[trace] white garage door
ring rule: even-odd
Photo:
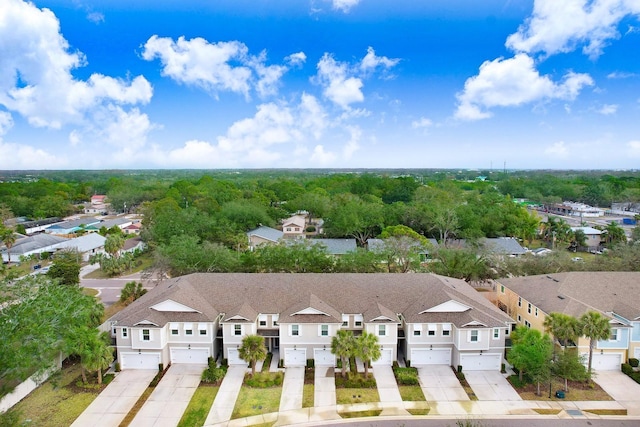
[[[501,354],[488,354],[468,354],[460,355],[460,365],[463,367],[463,371],[495,370],[499,371],[501,368]]]
[[[622,361],[622,354],[598,354],[594,353],[592,357],[592,369],[598,371],[605,371],[620,370]],[[588,362],[588,352],[585,358],[585,366]]]
[[[121,353],[120,355],[121,359],[120,364],[122,369],[151,369],[158,370],[160,362],[160,353]]]
[[[392,365],[393,359],[393,351],[392,349],[388,349],[382,348],[381,351],[381,357],[377,361],[373,361],[371,365],[388,365],[388,366]]]
[[[227,358],[228,364],[229,365],[243,365],[247,366],[249,364],[240,358],[238,349],[234,348],[230,348],[227,350],[228,354]]]
[[[334,366],[335,368],[336,362],[336,358],[331,352],[331,350],[323,349],[314,349],[314,362],[315,366]]]
[[[207,364],[207,360],[209,356],[209,348],[170,348],[170,355],[171,363],[174,364],[188,363],[193,364]]]
[[[451,366],[451,349],[446,348],[444,349],[411,349],[410,356],[411,366],[426,365],[438,364]]]
[[[285,367],[300,366],[306,366],[306,349],[296,349],[298,350],[290,349],[286,349],[285,352],[284,363]]]

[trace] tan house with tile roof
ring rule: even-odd
[[[412,365],[429,364],[462,365],[464,370],[499,370],[504,352],[504,342],[513,321],[463,281],[430,274],[221,274],[198,273],[165,281],[110,319],[116,343],[118,359],[122,369],[156,368],[158,364],[206,362],[208,357],[223,357],[231,364],[245,364],[238,356],[238,349],[244,336],[251,334],[263,335],[269,351],[278,350],[286,366],[302,366],[311,358],[318,365],[335,365],[336,359],[331,353],[331,339],[339,329],[350,329],[358,336],[364,330],[377,335],[383,355],[376,363],[389,365],[400,356],[411,361]]]
[[[611,333],[610,339],[598,341],[593,359],[593,367],[597,370],[617,370],[630,357],[640,358],[640,273],[632,272],[571,272],[565,273],[522,277],[498,280],[497,289],[499,307],[510,315],[519,324],[544,331],[544,319],[548,313],[559,312],[571,315],[578,318],[588,311],[596,310],[610,319]],[[581,337],[576,344],[581,354],[588,354],[588,339]]]

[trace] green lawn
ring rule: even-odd
[[[19,414],[20,425],[24,425],[48,427],[69,426],[84,411],[100,392],[101,388],[91,389],[79,389],[74,386],[81,372],[78,363],[63,369],[61,373],[38,388],[9,411]]]
[[[303,387],[303,399],[302,406],[303,408],[314,407],[314,394],[315,390],[313,384],[305,384]]]
[[[197,389],[190,402],[177,427],[199,427],[203,425],[209,412],[219,389],[219,386],[201,386],[197,388]]]
[[[340,388],[336,390],[336,399],[338,404],[347,404],[362,403],[379,402],[380,400],[377,388]]]
[[[403,401],[426,401],[424,394],[420,386],[413,386],[401,385],[397,387],[399,387],[399,391]]]
[[[282,387],[262,388],[251,388],[244,385],[240,391],[231,418],[233,419],[274,412],[278,412],[282,390]]]

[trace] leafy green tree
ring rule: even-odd
[[[578,353],[574,351],[565,350],[559,353],[556,357],[552,366],[552,370],[553,374],[563,379],[564,381],[564,387],[565,391],[568,391],[568,381],[582,381],[588,379],[587,371]]]
[[[275,223],[274,219],[270,217],[265,207],[253,202],[246,200],[238,200],[223,204],[220,214],[239,227],[244,231],[250,230],[260,225],[273,226]]]
[[[106,252],[113,258],[118,258],[123,247],[125,243],[125,239],[122,235],[118,234],[108,234],[105,241],[104,247]]]
[[[468,282],[473,281],[480,281],[495,278],[495,273],[491,268],[487,258],[481,255],[479,256],[474,250],[468,249],[452,249],[439,247],[433,254],[433,261],[428,264],[427,269],[436,274],[462,279]]]
[[[590,378],[592,374],[592,363],[593,351],[598,340],[602,340],[608,338],[610,334],[610,328],[609,319],[598,312],[594,311],[589,311],[581,316],[579,321],[581,334],[589,339],[589,345],[588,366],[587,370]]]
[[[524,372],[527,373],[537,385],[537,394],[540,395],[540,384],[548,379],[551,372],[551,364],[553,349],[553,344],[547,334],[543,335],[540,331],[521,326],[516,329],[512,335],[512,347],[508,354],[508,361],[519,370],[519,377],[522,382]]]
[[[619,226],[617,222],[610,222],[603,230],[605,235],[604,237],[606,242],[608,246],[614,246],[621,243],[626,243],[627,241],[626,235],[623,228]]]
[[[432,246],[424,236],[421,236],[407,226],[400,225],[398,226],[386,227],[380,236],[384,241],[381,246],[372,250],[385,260],[388,272],[395,272],[406,273],[410,271],[415,271],[420,269],[421,259],[422,255]]]
[[[581,229],[576,229],[578,230],[573,231],[570,245],[570,249],[572,249],[575,253],[579,248],[583,248],[586,246],[587,238],[583,230]]]
[[[346,377],[346,367],[348,359],[354,354],[355,344],[355,338],[352,331],[342,329],[337,331],[336,335],[332,337],[331,348],[331,352],[341,359],[341,371],[342,377]]]
[[[179,235],[172,237],[170,244],[158,246],[157,251],[162,260],[168,261],[171,272],[175,275],[182,275],[197,272],[227,272],[238,271],[239,267],[239,262],[237,254],[217,243],[205,242],[201,244],[197,236]]]
[[[82,335],[77,331],[97,327],[102,321],[104,307],[95,298],[83,294],[78,286],[60,286],[43,275],[31,276],[10,283],[6,281],[0,283],[0,304],[3,308],[0,317],[0,389],[0,395],[9,392],[15,384],[23,381],[34,373],[41,374],[53,365],[60,352],[65,352],[72,337]],[[78,340],[75,347],[81,346]]]
[[[372,333],[363,330],[362,335],[361,335],[355,339],[354,353],[356,357],[358,357],[363,361],[365,370],[365,377],[368,377],[368,369],[371,362],[376,361],[381,358],[381,349],[378,341],[378,337]]]
[[[142,296],[148,292],[143,287],[142,283],[140,282],[131,281],[126,283],[122,291],[121,292],[119,300],[126,305],[128,305]]]
[[[336,259],[334,267],[334,272],[345,273],[371,273],[382,272],[383,260],[379,253],[362,248],[356,248],[356,250],[345,254]]]
[[[264,360],[267,355],[267,350],[264,343],[264,337],[257,335],[247,335],[242,339],[242,343],[238,350],[240,358],[244,360],[250,364],[252,377],[255,373],[255,368],[257,360]]]
[[[53,262],[48,271],[47,276],[58,281],[61,285],[68,285],[77,286],[80,282],[80,260],[81,256],[76,250],[63,250],[56,253],[53,259]]]
[[[261,245],[253,251],[244,253],[244,264],[248,270],[258,272],[270,272],[307,273],[328,273],[333,271],[334,259],[328,253],[325,246],[314,242],[310,239],[293,242],[288,241],[284,241],[278,244],[270,245]]]
[[[325,232],[331,237],[353,237],[357,240],[359,247],[366,247],[368,239],[378,234],[383,226],[384,219],[382,201],[373,199],[364,200],[355,196],[351,196],[337,200],[325,221]]]
[[[0,222],[0,240],[5,246],[7,250],[7,256],[9,265],[11,262],[11,256],[10,251],[12,247],[16,241],[16,237],[14,231],[11,229],[6,227]]]

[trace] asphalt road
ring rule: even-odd
[[[95,289],[98,291],[98,296],[106,308],[118,301],[122,290],[128,281],[140,281],[140,274],[134,274],[120,278],[106,279],[88,279],[82,278],[79,284],[83,287]],[[149,287],[144,287],[147,289],[152,289]]]
[[[365,421],[361,420],[350,422],[346,420],[341,420],[339,425],[354,427],[465,427],[508,427],[512,426],[533,427],[636,427],[640,424],[640,420],[636,419],[617,419],[613,420],[603,419],[538,419],[516,418],[512,416],[502,419],[471,419],[462,417],[459,419],[418,419],[378,420],[371,418]],[[325,423],[319,423],[315,425],[329,425]]]

